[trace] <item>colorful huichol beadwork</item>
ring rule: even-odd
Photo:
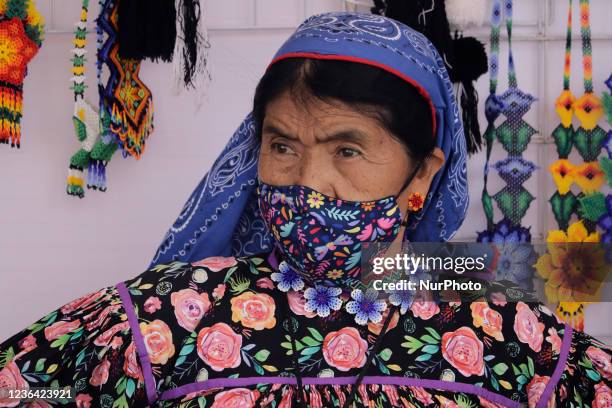
[[[85,99],[85,91],[87,87],[85,83],[86,41],[89,0],[83,0],[81,18],[76,28],[73,53],[73,90],[75,98],[75,106],[73,118],[75,129],[81,148],[70,160],[67,190],[68,195],[84,197],[85,171],[87,171],[87,187],[95,190],[106,191],[106,167],[117,149],[121,150],[124,157],[131,156],[139,159],[144,150],[145,140],[153,129],[153,109],[151,93],[138,77],[140,61],[123,59],[118,56],[117,29],[117,17],[118,3],[114,0],[99,0],[100,14],[97,20],[97,70],[99,105],[97,112]],[[106,65],[109,72],[107,83],[102,83],[102,71]]]
[[[484,169],[484,188],[482,194],[482,201],[487,221],[487,229],[478,233],[478,242],[488,242],[505,243],[506,239],[497,234],[500,229],[509,229],[513,236],[519,237],[526,242],[531,240],[529,229],[521,226],[521,221],[525,215],[534,197],[523,185],[537,168],[535,164],[523,158],[522,154],[526,150],[531,138],[538,132],[522,118],[528,112],[536,98],[518,88],[512,48],[512,22],[513,4],[512,0],[504,0],[503,8],[501,0],[494,0],[493,5],[491,38],[489,95],[485,103],[485,113],[488,123],[485,135],[486,147],[486,161]],[[508,67],[508,78],[509,88],[501,94],[497,93],[499,65],[500,30],[502,19],[505,20],[509,46]],[[506,186],[492,196],[488,193],[487,185],[490,167],[494,168]],[[490,166],[489,163],[494,143],[496,139],[508,154],[508,157]],[[495,224],[493,200],[504,217]],[[501,115],[507,119],[495,127],[495,122]]]
[[[34,57],[42,44],[44,33],[44,21],[37,9],[33,0],[0,0],[0,143],[5,144],[11,143],[11,147],[21,148],[21,123],[23,103],[23,82],[27,72],[27,65]]]
[[[576,99],[570,89],[573,0],[569,0],[563,80],[563,90],[556,101],[555,107],[561,122],[552,133],[559,159],[548,166],[557,190],[549,199],[555,219],[558,225],[558,230],[549,231],[547,241],[551,243],[580,242],[599,242],[601,236],[595,230],[598,221],[606,211],[606,198],[599,190],[606,180],[605,164],[598,160],[607,134],[596,124],[603,114],[603,107],[601,101],[593,91],[589,0],[580,0],[580,13],[584,85],[584,95]],[[538,273],[547,281],[546,292],[552,302],[558,302],[557,315],[576,329],[582,330],[584,326],[584,311],[587,303],[560,298],[556,294],[559,290],[552,287],[546,270],[538,267]],[[584,163],[573,163],[569,158],[574,146]],[[579,120],[580,126],[575,130],[572,124],[573,115]],[[582,191],[576,195],[570,190],[574,183]],[[579,219],[571,224],[574,214]],[[557,276],[554,281],[560,281]]]

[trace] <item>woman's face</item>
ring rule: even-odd
[[[379,121],[360,112],[339,101],[332,104],[310,97],[305,105],[301,105],[288,91],[267,104],[262,130],[262,144],[258,169],[260,181],[274,185],[305,185],[326,195],[345,200],[358,201],[375,200],[392,195],[398,197],[401,210],[405,214],[409,193],[417,191],[425,196],[435,174],[443,164],[444,158],[442,151],[437,148],[429,159],[425,161],[410,185],[398,196],[400,189],[416,166],[416,162],[408,154],[403,144],[382,127]],[[433,137],[430,135],[418,135],[413,137]]]

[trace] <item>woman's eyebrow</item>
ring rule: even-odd
[[[286,133],[277,127],[271,124],[265,124],[262,130],[262,133],[271,133],[284,138],[291,140],[299,140],[299,138],[298,137],[294,135],[290,135]]]
[[[352,129],[343,130],[333,133],[324,135],[321,137],[317,136],[316,139],[318,143],[326,143],[340,141],[348,142],[352,142],[358,144],[365,144],[369,139],[368,135],[360,131]]]

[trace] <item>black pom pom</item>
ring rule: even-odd
[[[476,81],[482,75],[488,71],[488,60],[484,45],[474,37],[461,37],[453,40],[453,47],[455,55],[455,64],[452,71],[451,78],[454,82]]]
[[[147,58],[155,61],[159,59],[169,63],[173,58],[176,36],[176,13],[175,0],[120,0],[118,12],[118,32],[119,54],[122,58],[142,60]]]

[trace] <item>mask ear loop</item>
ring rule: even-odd
[[[396,195],[399,197],[403,190],[409,186],[421,168],[425,160],[420,160],[417,164],[415,168],[401,188],[398,194]],[[402,226],[407,227],[408,225],[408,217],[409,211],[407,211],[403,218],[402,222],[401,223]]]

